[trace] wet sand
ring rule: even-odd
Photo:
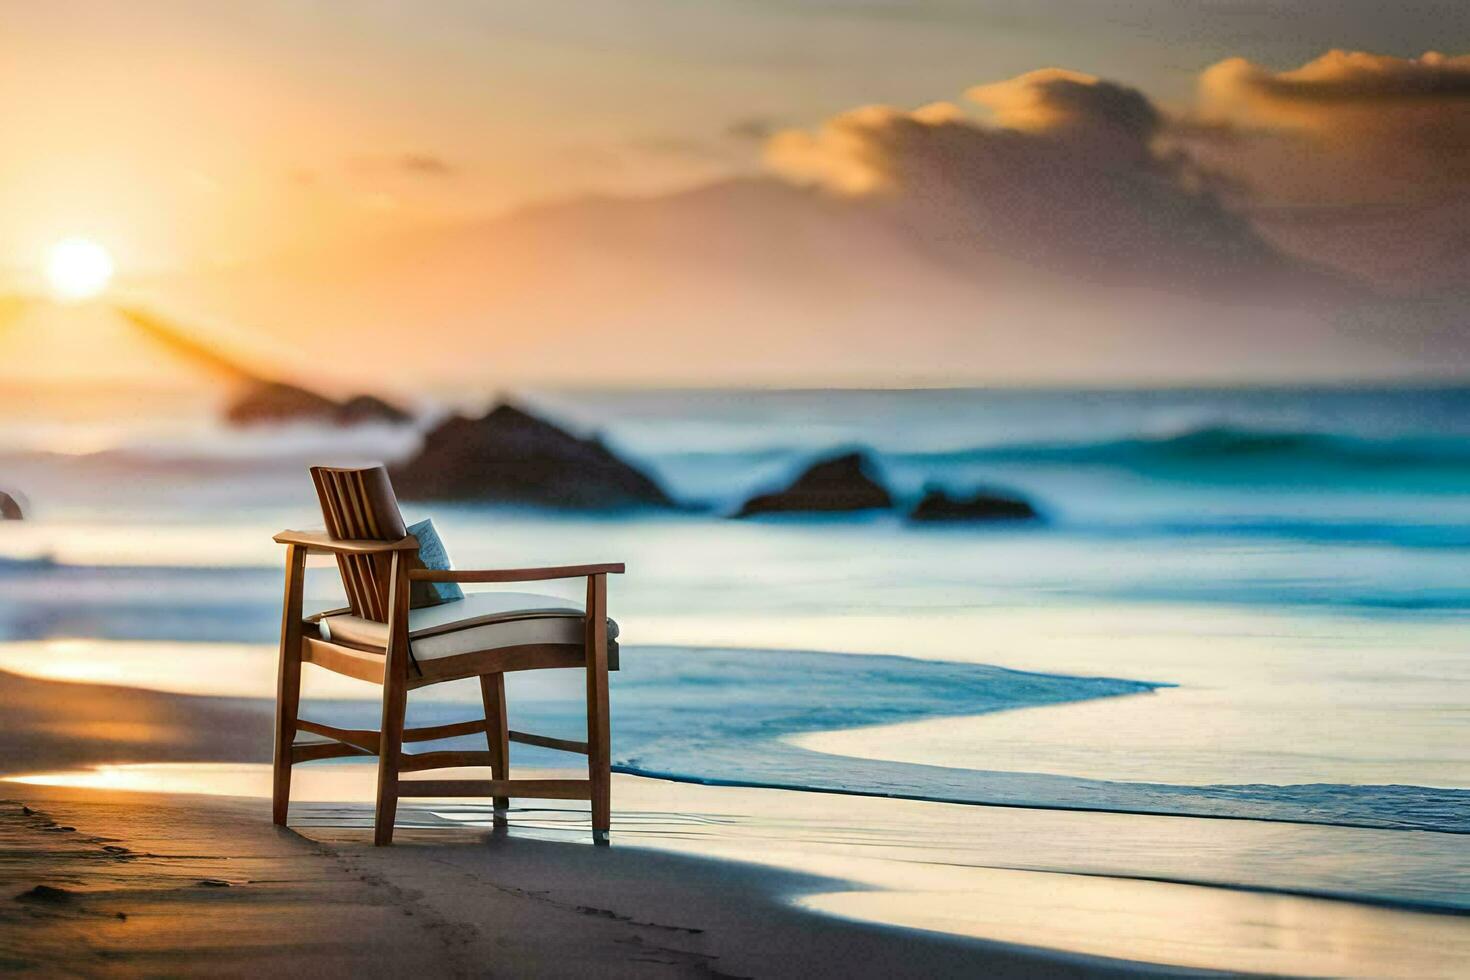
[[[176,695],[115,685],[54,682],[0,671],[0,773],[63,768],[102,763],[190,760],[269,761],[273,720],[269,706],[252,699]]]
[[[1117,976],[1121,968],[931,934],[841,921],[772,899],[784,891],[835,886],[835,882],[732,863],[628,849],[591,847],[470,829],[405,830],[392,850],[374,848],[363,830],[314,828],[302,834],[271,827],[259,801],[25,787],[28,811],[13,802],[0,807],[5,859],[0,876],[8,900],[0,906],[0,967],[43,975],[536,976]]]
[[[586,816],[577,806],[526,801],[511,812],[509,827],[494,828],[486,808],[469,801],[405,803],[394,848],[371,848],[370,766],[302,767],[290,831],[269,824],[263,749],[270,719],[248,703],[0,676],[0,756],[7,771],[66,771],[43,781],[0,782],[0,969],[43,975],[846,976],[1113,976],[1143,972],[1176,975],[1203,968],[1279,973],[1454,976],[1470,961],[1470,918],[1120,877],[1086,858],[1090,842],[1131,836],[1135,848],[1190,863],[1202,832],[1226,849],[1270,851],[1273,826],[1238,822],[1222,838],[1218,821],[1044,812],[680,784],[616,776],[613,847],[591,847]],[[75,771],[77,767],[122,761],[175,763],[190,756],[216,764]],[[87,735],[107,722],[123,724],[107,738]],[[169,786],[173,793],[138,793],[137,786]]]

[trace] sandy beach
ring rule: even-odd
[[[963,975],[982,968],[1000,975],[1117,976],[1115,965],[831,919],[780,901],[782,893],[817,890],[821,878],[726,862],[618,848],[603,849],[473,828],[406,831],[391,851],[371,848],[370,809],[317,805],[301,833],[274,828],[265,799],[191,794],[163,794],[5,782],[0,807],[4,860],[0,876],[10,900],[0,909],[0,964],[19,973],[101,975],[517,975],[821,975],[853,956],[877,975]],[[259,759],[265,716],[219,699],[193,698],[98,685],[51,683],[5,674],[0,681],[6,711],[3,756],[45,768],[180,758]]]
[[[613,847],[593,848],[580,809],[536,803],[513,809],[508,827],[493,827],[488,808],[467,801],[418,803],[401,812],[398,845],[371,848],[370,765],[304,767],[288,832],[269,824],[266,714],[254,703],[4,676],[0,682],[6,710],[0,745],[8,769],[22,758],[29,773],[0,783],[4,863],[0,865],[0,964],[27,975],[388,975],[1107,976],[1143,970],[1172,976],[1216,969],[1277,974],[1451,976],[1470,959],[1466,919],[1312,898],[1126,878],[1088,869],[1082,840],[1133,836],[1135,847],[1191,854],[1190,824],[1210,823],[1216,847],[1269,848],[1271,824],[1037,811],[682,784],[629,776],[616,777]]]

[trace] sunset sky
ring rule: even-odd
[[[560,3],[62,3],[7,3],[0,38],[0,281],[24,289],[54,241],[78,234],[106,245],[122,283],[146,287],[174,309],[279,349],[309,310],[324,345],[353,329],[384,338],[416,310],[446,338],[477,338],[518,377],[579,380],[642,366],[628,381],[877,379],[900,350],[891,343],[899,319],[935,356],[900,359],[899,379],[979,380],[995,368],[1037,378],[1082,376],[1117,343],[1150,355],[1099,368],[1104,377],[1212,374],[1139,321],[1219,323],[1222,351],[1279,336],[1282,349],[1217,365],[1223,377],[1267,369],[1330,376],[1417,374],[1470,367],[1459,286],[1470,266],[1470,56],[1470,6],[1445,3],[1109,0],[1070,3],[570,0]],[[656,337],[605,364],[547,363],[550,348],[526,339],[538,330],[562,345],[608,332]],[[1003,324],[1034,317],[1056,325],[1042,336],[1071,354],[1064,365],[998,360]],[[812,245],[797,265],[760,258],[774,221],[797,222]],[[862,350],[823,373],[814,366],[845,329]],[[691,258],[681,230],[687,224],[725,250]],[[586,195],[638,198],[644,210],[613,214]],[[454,374],[431,359],[408,357],[411,373],[426,379]],[[567,286],[580,307],[547,305],[551,282]],[[691,328],[701,302],[730,312]],[[376,363],[347,359],[343,371],[370,376]],[[834,242],[843,251],[811,266],[813,252]],[[973,288],[988,299],[985,317],[971,316]],[[606,322],[592,323],[587,307],[605,304]],[[1054,304],[1057,281],[1080,284]]]

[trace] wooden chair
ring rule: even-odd
[[[610,770],[608,670],[617,669],[618,647],[608,634],[616,630],[607,617],[606,575],[624,572],[622,564],[488,570],[426,570],[418,560],[418,541],[406,531],[385,469],[311,468],[324,516],[326,532],[284,531],[273,537],[286,551],[274,759],[273,822],[286,826],[292,768],[295,763],[357,755],[377,755],[378,769],[374,843],[391,844],[398,799],[409,797],[492,797],[498,822],[513,797],[591,800],[594,841],[606,843],[610,824]],[[514,670],[584,668],[586,673],[587,738],[584,742],[511,731],[507,726],[504,674]],[[308,664],[382,685],[382,722],[378,731],[343,729],[299,718],[301,665]],[[484,718],[414,730],[404,727],[408,691],[470,676],[479,678]],[[410,610],[411,582],[512,583],[585,577],[585,607],[551,596],[522,593],[472,593],[458,601]],[[517,742],[586,755],[588,779],[509,779],[509,742]],[[310,552],[335,555],[349,607],[302,618],[305,559]],[[442,739],[484,731],[488,750],[404,752],[402,743]],[[465,766],[489,766],[492,779],[401,780],[401,773]],[[326,737],[330,741],[297,744],[298,731]]]

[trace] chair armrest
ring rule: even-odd
[[[625,573],[624,563],[599,564],[529,568],[480,570],[446,570],[412,569],[407,573],[411,581],[447,582],[468,584],[518,582],[587,577],[597,575]]]
[[[411,535],[392,541],[357,539],[334,539],[325,532],[285,530],[273,536],[273,540],[281,544],[288,544],[306,547],[310,553],[363,554],[374,554],[416,550],[419,545],[415,536]]]

